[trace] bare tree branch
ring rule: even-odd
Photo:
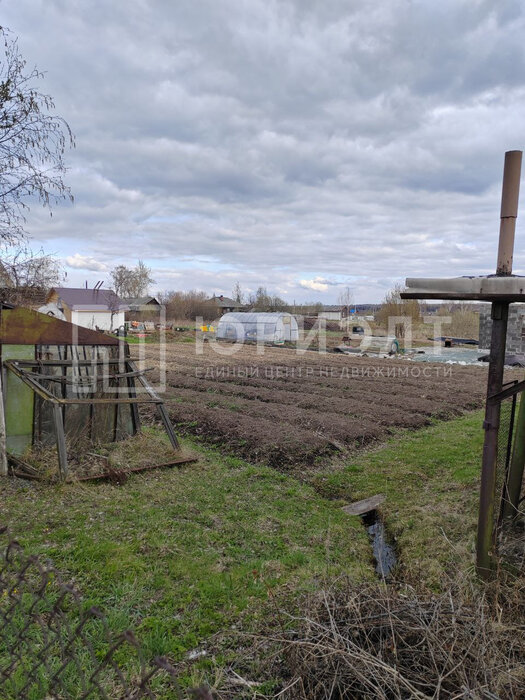
[[[54,106],[52,98],[38,90],[36,85],[45,75],[36,68],[26,71],[26,61],[21,57],[16,39],[12,38],[8,30],[0,26],[0,39],[3,43],[0,59],[0,241],[6,244],[15,244],[25,237],[24,227],[26,220],[25,215],[28,208],[27,200],[35,197],[48,208],[62,200],[73,199],[70,190],[62,180],[66,170],[63,156],[66,146],[74,146],[74,138],[67,121],[52,113]]]

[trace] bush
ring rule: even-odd
[[[162,297],[162,301],[166,306],[167,320],[182,320],[195,321],[196,317],[201,317],[206,321],[212,321],[220,316],[220,312],[216,304],[209,302],[206,293],[194,290],[187,291],[189,292],[175,291],[168,292]]]

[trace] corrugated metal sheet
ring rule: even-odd
[[[71,310],[80,309],[102,309],[107,310],[116,309],[127,310],[127,306],[116,294],[113,290],[104,289],[68,288],[57,288],[52,290],[48,297],[49,298],[53,297],[55,292],[60,301],[64,302]]]
[[[20,307],[13,309],[3,309],[1,314],[0,331],[0,344],[25,345],[119,345],[118,338],[72,324],[25,308]]]

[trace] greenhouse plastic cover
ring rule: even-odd
[[[298,332],[297,321],[291,314],[282,312],[232,312],[222,316],[219,322],[217,333],[218,338],[240,341],[249,340],[263,342],[279,342],[298,339]]]

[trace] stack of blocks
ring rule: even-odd
[[[507,353],[514,354],[525,354],[525,304],[514,303],[509,306],[508,324],[507,328],[506,349]],[[483,304],[480,309],[479,332],[479,345],[480,349],[489,350],[491,343],[492,322],[491,317],[491,304]]]

